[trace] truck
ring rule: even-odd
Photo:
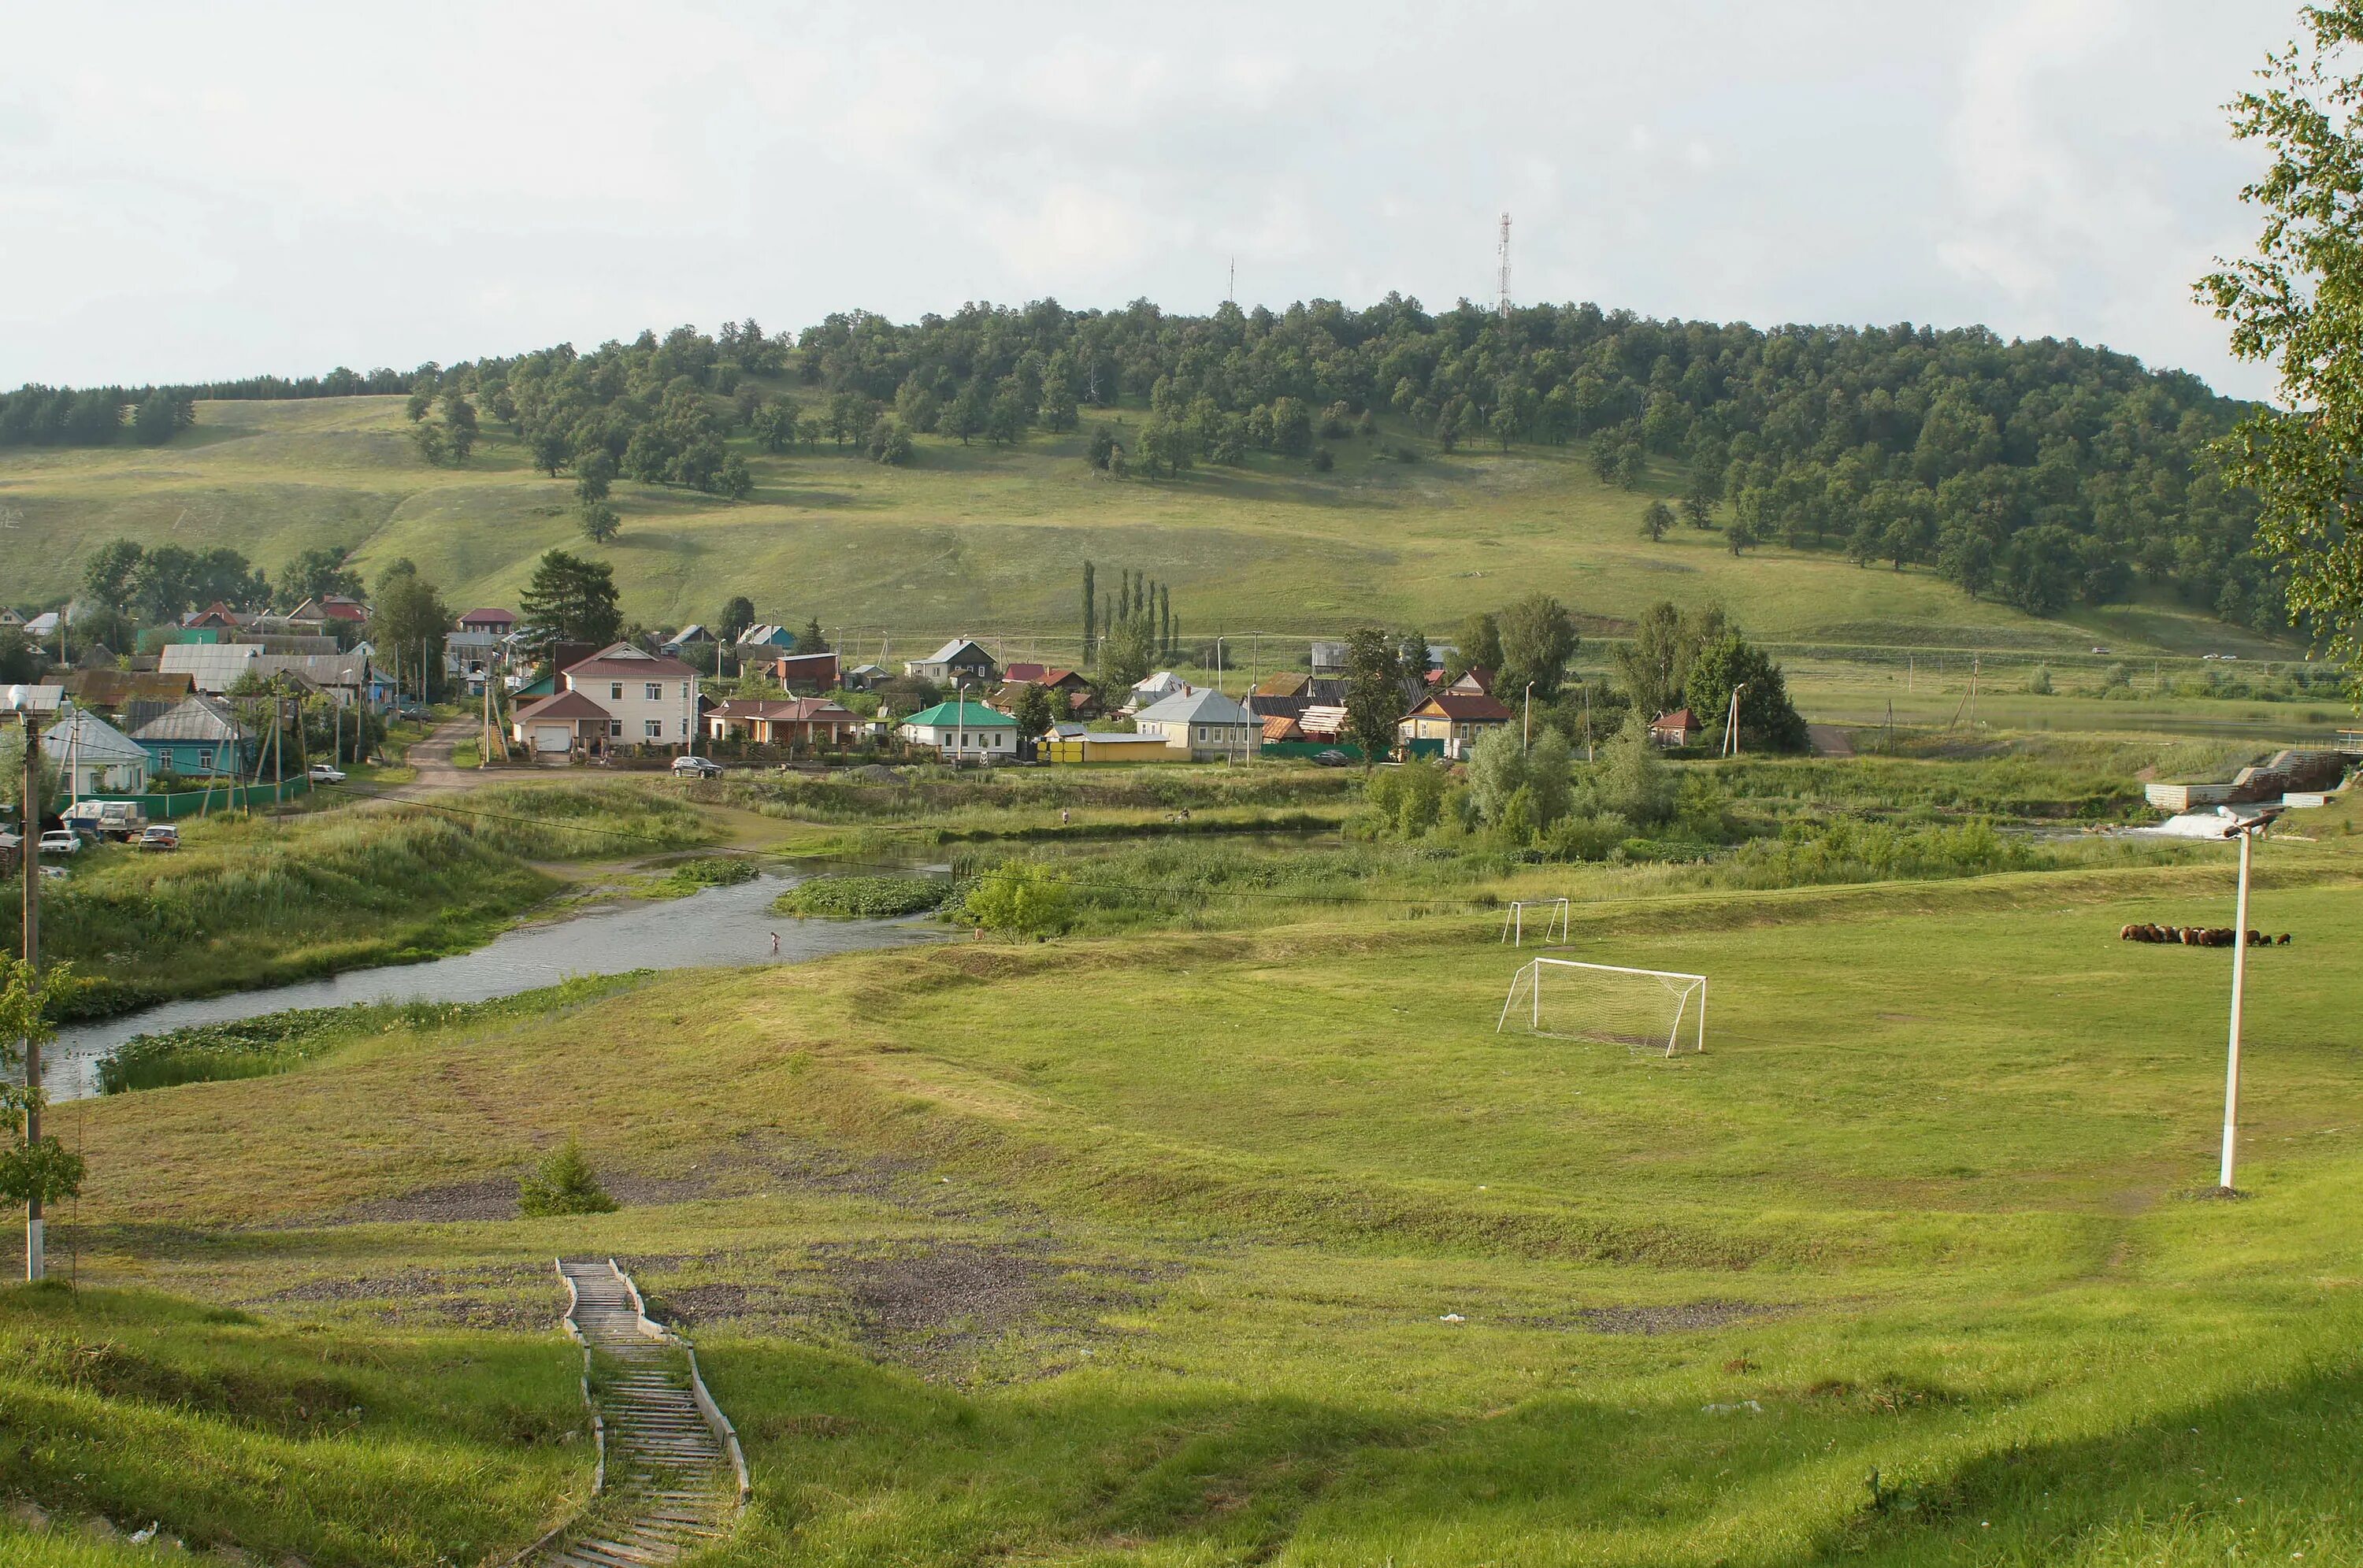
[[[135,839],[149,826],[143,805],[136,801],[93,800],[72,804],[61,815],[62,823],[69,831],[118,840]]]

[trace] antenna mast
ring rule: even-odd
[[[1511,216],[1505,210],[1500,219],[1498,248],[1498,273],[1499,315],[1506,322],[1511,315],[1511,272],[1510,251]]]
[[[1235,256],[1230,259],[1229,265],[1228,283],[1226,289],[1226,301],[1236,304],[1236,259]]]

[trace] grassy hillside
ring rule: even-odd
[[[1678,477],[1667,468],[1640,494],[1600,483],[1579,445],[1426,455],[1409,466],[1375,456],[1403,433],[1337,441],[1335,472],[1253,454],[1245,468],[1204,468],[1176,481],[1107,480],[1084,462],[1084,433],[1030,436],[1007,450],[922,436],[917,466],[897,470],[827,448],[768,458],[737,437],[758,481],[754,497],[738,504],[672,488],[619,481],[614,497],[625,531],[608,548],[628,615],[653,625],[710,616],[728,594],[746,592],[763,614],[799,623],[814,614],[864,652],[964,630],[1073,635],[1081,561],[1146,568],[1170,582],[1183,632],[1330,632],[1369,616],[1444,631],[1465,613],[1544,587],[1608,630],[1656,598],[1724,600],[1757,635],[1779,640],[2066,650],[2098,643],[2141,651],[2286,654],[2289,650],[2163,598],[2038,620],[1993,602],[1973,602],[1924,569],[1857,569],[1837,556],[1764,547],[1735,559],[1715,535],[1680,529],[1659,545],[1636,536],[1637,514],[1651,493],[1671,496]],[[578,546],[571,481],[546,478],[488,418],[486,438],[464,469],[428,468],[411,449],[399,397],[200,403],[197,426],[161,448],[10,449],[0,460],[0,602],[40,602],[72,591],[90,553],[112,537],[237,549],[271,571],[309,546],[349,547],[365,571],[408,556],[456,602],[514,603],[536,558],[550,546]]]
[[[2230,896],[2224,860],[1863,887],[1652,897],[1646,870],[1595,887],[1572,935],[1585,955],[1704,970],[1714,983],[1711,1054],[1671,1060],[1492,1031],[1510,969],[1489,916],[1363,904],[1292,910],[1244,930],[906,951],[773,970],[680,974],[545,1017],[375,1036],[287,1075],[60,1107],[94,1178],[57,1232],[85,1280],[168,1291],[319,1331],[412,1342],[466,1324],[490,1353],[557,1312],[551,1252],[615,1254],[700,1342],[702,1364],[748,1443],[756,1498],[722,1562],[1147,1563],[2164,1563],[2362,1561],[2354,1056],[2346,1005],[2363,972],[2350,933],[2357,866],[2348,806],[2267,847],[2256,918],[2297,938],[2253,960],[2242,1201],[2201,1197],[2213,1178],[2226,953],[2120,943],[2123,921],[2220,919]],[[577,1131],[626,1207],[574,1220],[516,1218],[513,1177],[533,1150]],[[1567,889],[1565,868],[1534,867],[1483,890],[1533,897]],[[108,1499],[183,1528],[172,1486]],[[0,1297],[0,1329],[27,1333],[26,1305]]]

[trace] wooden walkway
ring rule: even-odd
[[[746,1496],[745,1467],[735,1433],[704,1387],[691,1346],[646,1318],[638,1290],[610,1259],[561,1259],[557,1265],[571,1292],[566,1327],[585,1347],[584,1395],[592,1408],[598,1459],[593,1502],[580,1517],[520,1554],[516,1562],[570,1568],[645,1568],[671,1562],[719,1539],[735,1520]]]

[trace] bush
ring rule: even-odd
[[[1067,883],[1047,866],[1013,861],[992,868],[967,892],[964,908],[968,920],[980,928],[1026,935],[1047,935],[1061,933],[1074,922],[1074,897]]]
[[[618,1207],[598,1180],[574,1137],[570,1136],[565,1143],[541,1162],[535,1174],[519,1178],[520,1212],[528,1218],[612,1212]]]
[[[696,888],[736,886],[753,880],[760,874],[758,866],[750,859],[741,856],[717,856],[698,858],[678,865],[671,869],[671,880]]]
[[[948,885],[939,879],[920,876],[819,877],[782,893],[771,906],[775,913],[837,919],[892,919],[929,911],[941,906],[949,893]]]

